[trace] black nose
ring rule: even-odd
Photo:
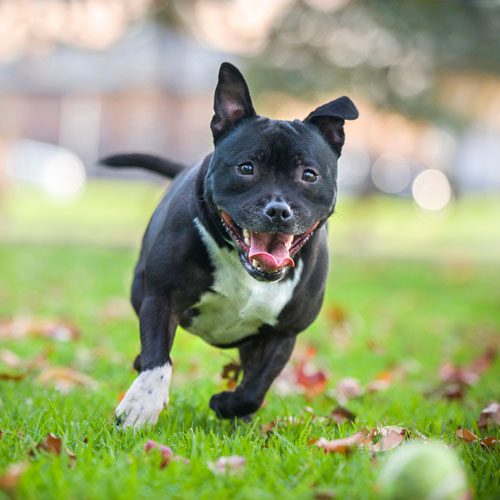
[[[292,211],[290,207],[286,202],[282,201],[270,201],[266,206],[264,210],[265,214],[275,223],[286,222],[292,215]]]

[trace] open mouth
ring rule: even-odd
[[[274,274],[279,275],[285,267],[294,267],[295,263],[292,256],[308,241],[319,222],[316,223],[304,233],[297,235],[291,235],[279,233],[273,233],[255,232],[241,227],[236,224],[227,212],[221,211],[222,224],[235,242],[243,252],[244,264],[253,271],[261,272],[266,274]]]

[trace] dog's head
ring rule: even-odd
[[[358,118],[358,110],[348,97],[341,97],[314,110],[304,120],[284,121],[258,116],[254,111],[247,84],[238,69],[229,63],[222,63],[214,101],[214,114],[211,124],[215,148],[207,174],[205,186],[205,197],[220,222],[226,237],[238,249],[243,266],[250,275],[261,281],[276,281],[283,278],[294,263],[294,256],[307,242],[315,230],[324,223],[334,210],[337,196],[337,163],[344,141],[344,120]]]

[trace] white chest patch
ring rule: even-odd
[[[197,218],[195,223],[206,246],[215,269],[214,280],[211,291],[204,294],[194,307],[200,312],[193,319],[187,330],[194,334],[199,336],[209,343],[223,345],[235,342],[245,337],[256,333],[262,324],[275,325],[278,317],[284,307],[290,300],[302,273],[303,262],[299,262],[292,280],[268,283],[255,280],[246,272],[241,263],[237,252],[224,248],[220,248]]]

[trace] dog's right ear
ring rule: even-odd
[[[213,117],[210,125],[215,143],[226,133],[233,127],[243,119],[251,117],[256,115],[255,111],[252,104],[248,87],[241,73],[236,67],[226,62],[221,65],[219,72],[218,83],[215,91],[214,102],[214,109],[215,113]]]
[[[308,123],[317,127],[326,141],[335,152],[340,156],[345,139],[344,128],[343,129],[345,120],[354,120],[359,117],[359,113],[353,102],[347,96],[343,96],[335,100],[321,106],[309,114],[303,123]]]

